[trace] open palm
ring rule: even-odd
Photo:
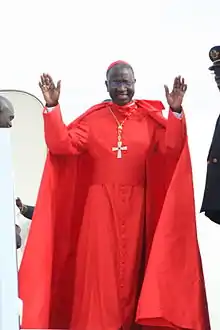
[[[179,76],[174,79],[173,89],[170,93],[168,86],[165,85],[165,92],[167,100],[168,103],[172,111],[177,111],[178,113],[181,109],[184,96],[187,89],[187,84],[186,86],[184,78],[181,78],[181,76]]]
[[[60,93],[61,85],[61,81],[58,81],[57,86],[55,86],[55,85],[52,78],[49,74],[45,74],[45,72],[41,77],[39,84],[40,87],[45,101],[48,107],[49,106],[55,106],[58,104]]]

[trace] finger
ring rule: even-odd
[[[53,82],[53,80],[51,76],[52,75],[47,74],[47,78],[52,82]]]
[[[60,94],[61,84],[61,80],[59,80],[57,84],[57,89]]]
[[[173,91],[175,92],[177,90],[179,82],[178,84],[178,77],[175,77],[173,85]]]
[[[39,86],[42,92],[44,92],[45,88],[46,85],[44,84],[41,83],[43,82],[39,82]]]
[[[39,86],[43,94],[49,90],[49,88],[47,84],[46,83],[42,84],[43,83],[39,82]]]
[[[187,89],[187,84],[185,84],[185,81],[183,77],[181,85],[181,89],[184,93]]]
[[[47,74],[43,73],[43,76],[42,74],[41,79],[42,87],[48,86],[48,81]]]
[[[53,81],[52,77],[48,74],[46,74],[46,79],[47,85],[50,89],[54,89],[55,87],[54,81]]]
[[[182,91],[185,93],[187,89],[187,84],[184,84],[182,88]]]
[[[181,88],[181,76],[178,76],[177,79],[177,83],[176,88],[179,89]]]
[[[177,79],[177,77],[175,77],[173,84],[173,88],[175,88]]]
[[[169,89],[167,85],[164,85],[165,93],[167,97],[169,94]]]
[[[181,78],[180,76],[180,90],[183,91],[184,82],[184,78]]]
[[[44,84],[48,86],[50,85],[52,80],[50,76],[48,74],[44,73],[43,76],[44,80]]]
[[[44,85],[45,84],[45,80],[44,75],[41,75],[40,79],[41,77],[41,84]]]
[[[44,85],[48,86],[50,83],[50,79],[49,79],[47,74],[45,73],[43,73],[42,78],[43,86],[46,86]]]
[[[53,82],[51,77],[47,74],[46,73],[46,78],[45,78],[47,85],[49,85]]]

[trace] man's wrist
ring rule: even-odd
[[[57,103],[50,104],[46,103],[45,107],[48,108],[52,108],[57,106],[58,105],[58,101]]]
[[[170,109],[172,112],[179,113],[179,114],[182,113],[183,109],[182,106],[178,108],[173,109],[175,108],[170,107]]]

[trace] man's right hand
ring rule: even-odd
[[[57,85],[56,87],[53,81],[53,80],[50,75],[46,74],[43,74],[41,77],[41,82],[40,80],[39,85],[41,89],[47,107],[53,107],[57,105],[59,101],[60,92],[61,86],[61,81],[58,81]]]

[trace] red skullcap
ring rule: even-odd
[[[119,61],[116,61],[110,64],[108,68],[107,67],[107,72],[113,67],[118,64],[124,64],[128,65],[130,64],[126,62],[121,60],[117,60]]]

